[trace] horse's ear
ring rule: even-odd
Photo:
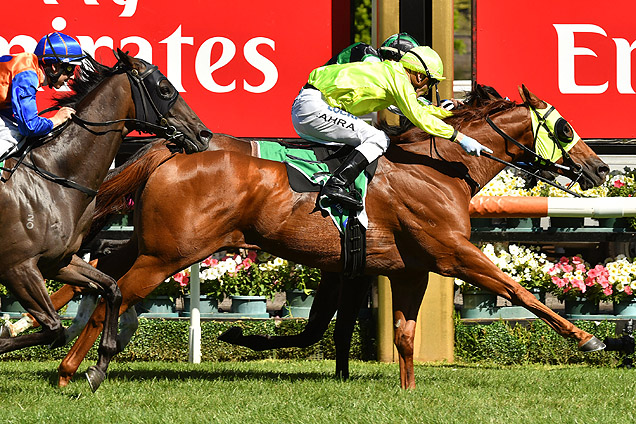
[[[120,62],[127,66],[132,68],[132,57],[130,56],[125,52],[124,52],[119,48],[117,48],[114,52],[119,62]]]
[[[532,106],[536,108],[544,108],[546,104],[534,94],[528,90],[524,83],[522,86],[518,88],[519,93],[524,104]]]

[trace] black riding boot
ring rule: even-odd
[[[357,150],[354,149],[347,157],[343,163],[335,170],[323,188],[321,193],[340,205],[349,210],[358,211],[363,209],[363,203],[351,193],[347,189],[355,180],[358,176],[369,164],[364,155]]]

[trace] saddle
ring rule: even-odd
[[[253,141],[252,148],[255,156],[285,163],[290,187],[297,192],[319,192],[332,173],[344,160],[354,147],[348,146],[332,146],[302,141],[298,142],[270,141]],[[341,242],[344,267],[344,273],[347,278],[353,278],[363,274],[366,264],[366,211],[351,213],[337,204],[333,204],[327,199],[319,196],[316,203],[316,210],[320,210],[323,216],[330,216],[341,234]],[[377,167],[377,159],[367,167],[364,173],[365,177],[359,177],[349,190],[362,190],[366,193],[366,187],[374,174]]]

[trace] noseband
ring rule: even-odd
[[[494,131],[506,140],[514,144],[533,157],[530,167],[534,168],[534,172],[523,167],[496,157],[484,152],[482,155],[496,161],[519,170],[532,176],[550,185],[576,197],[583,197],[569,189],[579,180],[583,173],[582,165],[576,164],[563,146],[561,140],[565,133],[563,123],[570,125],[563,118],[559,118],[554,128],[559,127],[558,134],[551,130],[546,123],[547,116],[556,109],[551,105],[545,114],[541,115],[537,109],[530,105],[527,106],[537,118],[539,124],[536,130],[533,127],[533,146],[535,150],[530,149],[507,134],[502,130],[487,116],[486,121]],[[560,149],[565,165],[558,164],[537,154],[536,149],[540,128],[545,129],[550,140]],[[541,171],[557,172],[557,171],[572,171],[576,176],[569,185],[565,187],[537,174]]]

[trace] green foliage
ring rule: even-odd
[[[372,11],[372,0],[354,0],[354,5],[355,9],[354,16],[354,42],[362,42],[367,44],[371,44]]]
[[[604,352],[584,353],[579,351],[575,341],[563,338],[542,321],[528,321],[527,325],[511,324],[503,320],[497,321],[489,325],[469,325],[456,318],[455,335],[455,354],[456,360],[463,362],[493,363],[505,365],[542,364],[559,365],[572,364],[585,364],[601,366],[615,366],[618,362],[618,355],[613,352]],[[601,340],[607,337],[615,337],[615,323],[610,321],[578,321],[574,324],[585,331],[592,333]]]
[[[218,340],[218,336],[233,326],[241,327],[245,335],[260,334],[276,336],[299,334],[306,324],[306,319],[289,319],[279,320],[269,319],[267,320],[221,321],[202,321],[201,326],[202,337],[201,346],[202,361],[246,361],[264,359],[335,359],[335,348],[333,338],[335,321],[331,322],[327,332],[319,342],[306,348],[289,348],[257,352],[245,347],[232,345]],[[126,349],[115,357],[114,361],[171,361],[182,362],[188,360],[189,320],[139,319],[139,327]],[[374,359],[375,351],[373,332],[373,324],[367,320],[361,320],[356,324],[353,334],[350,354],[351,359],[368,360]],[[15,360],[61,360],[70,349],[70,345],[54,350],[41,346],[24,349],[7,353],[0,356],[0,361]],[[97,348],[99,341],[94,344],[85,360],[92,361],[97,360]],[[71,321],[63,321],[63,325],[69,326]]]
[[[311,268],[299,264],[287,263],[280,271],[280,277],[285,291],[294,290],[299,290],[304,291],[308,296],[317,289],[321,279],[321,273],[319,269]]]
[[[511,323],[501,320],[488,325],[466,324],[457,316],[455,320],[455,360],[460,363],[511,365],[542,364],[549,365],[561,365],[582,364],[609,367],[616,367],[622,358],[615,352],[582,353],[578,349],[575,341],[562,338],[541,320],[528,320],[525,324]],[[266,359],[335,359],[335,347],[333,339],[335,321],[331,322],[327,332],[319,342],[306,348],[290,348],[258,352],[244,347],[232,345],[218,340],[218,336],[233,326],[241,326],[244,334],[291,335],[301,333],[306,323],[306,319],[223,321],[202,321],[202,361],[248,361]],[[136,361],[168,361],[185,362],[188,358],[189,320],[140,319],[139,329],[123,352],[116,356],[114,360],[119,362]],[[361,319],[355,326],[352,341],[350,358],[361,360],[374,360],[376,351],[374,322]],[[7,353],[0,356],[0,361],[13,360],[39,360],[62,359],[71,347],[68,346],[53,350],[40,346]],[[577,321],[575,325],[601,339],[615,336],[616,323],[610,321]],[[87,360],[91,362],[97,359],[97,341],[90,351]],[[63,321],[64,326],[70,325],[70,321]]]

